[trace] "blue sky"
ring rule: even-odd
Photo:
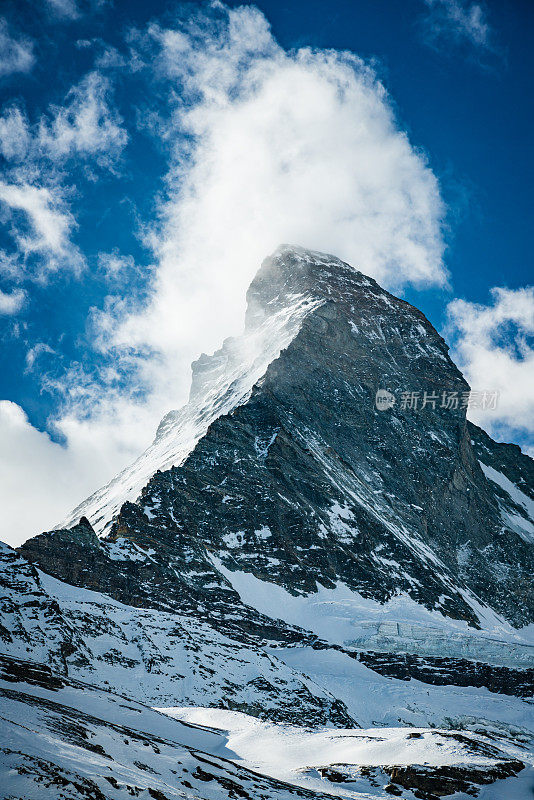
[[[354,0],[259,1],[255,4],[49,0],[41,3],[4,0],[0,30],[0,336],[0,427],[4,432],[4,470],[17,473],[9,452],[37,453],[34,475],[21,457],[20,473],[11,476],[10,497],[26,482],[43,483],[51,518],[105,481],[149,443],[161,415],[186,399],[190,360],[240,329],[244,292],[262,257],[281,238],[338,254],[421,308],[448,340],[474,388],[500,390],[499,411],[473,417],[498,437],[532,448],[534,402],[532,336],[534,329],[531,246],[533,165],[532,153],[534,58],[531,45],[534,8],[528,0],[505,3],[464,0]]]

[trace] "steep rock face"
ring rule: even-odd
[[[313,310],[315,304],[308,292],[297,292],[284,296],[284,302],[270,309],[268,314],[254,314],[250,304],[242,336],[225,339],[222,347],[211,356],[202,355],[192,366],[192,382],[188,403],[181,409],[169,412],[160,423],[153,443],[135,462],[125,469],[110,482],[81,503],[57,528],[67,528],[78,522],[81,516],[86,516],[99,535],[109,531],[112,521],[125,502],[135,500],[144,486],[157,469],[162,470],[181,463],[217,417],[227,413],[246,400],[253,386],[264,373],[267,367],[291,341],[299,330],[303,318]]]
[[[378,285],[335,258],[284,247],[266,261],[249,289],[247,326],[262,326],[298,298],[302,312],[299,331],[250,391],[246,400],[215,419],[182,465],[154,475],[136,503],[123,506],[109,539],[171,549],[179,560],[180,576],[201,568],[213,579],[213,555],[229,570],[245,571],[297,593],[314,593],[317,584],[332,588],[339,580],[365,597],[382,602],[400,592],[443,614],[479,625],[478,598],[518,626],[533,620],[532,549],[512,524],[505,525],[495,484],[485,476],[476,456],[463,405],[442,408],[444,395],[462,397],[469,388],[448,355],[447,346],[419,310],[383,291]],[[376,391],[383,388],[397,399],[392,408],[380,411],[375,404]],[[418,399],[419,409],[402,402],[403,392]],[[201,398],[204,378],[201,374],[191,396]],[[210,369],[205,358],[203,375],[218,370],[218,356]],[[484,447],[505,451],[486,437]],[[34,559],[31,542],[21,549]],[[41,553],[39,564],[51,568]]]
[[[534,460],[522,453],[518,445],[495,443],[486,432],[469,422],[468,427],[474,452],[491,488],[500,511],[502,525],[505,530],[512,530],[529,545],[534,544]]]
[[[134,530],[138,509],[136,505],[125,502],[115,536],[99,539],[85,517],[77,526],[41,534],[26,542],[20,549],[25,558],[43,568],[47,574],[72,586],[101,592],[128,606],[178,614],[195,619],[203,615],[214,626],[245,642],[267,639],[286,644],[305,641],[310,644],[316,637],[306,636],[305,632],[266,617],[243,603],[239,595],[211,561],[205,545],[187,531],[173,524],[165,531],[146,525]]]

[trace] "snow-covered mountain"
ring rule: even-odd
[[[531,697],[534,673],[534,600],[533,595],[534,463],[515,446],[499,444],[466,420],[467,384],[449,357],[447,345],[421,313],[334,257],[284,245],[265,261],[249,289],[244,334],[195,362],[189,404],[164,418],[152,446],[129,468],[80,506],[59,529],[34,537],[16,552],[5,546],[0,553],[0,630],[7,680],[22,685],[6,692],[8,736],[13,737],[19,710],[34,738],[19,731],[6,757],[6,769],[18,775],[9,796],[40,796],[49,762],[56,777],[50,797],[213,797],[274,797],[289,792],[310,796],[433,798],[439,796],[502,798],[527,797],[533,782]],[[139,705],[136,732],[149,740],[150,760],[138,757],[130,719],[120,722],[123,695]],[[212,760],[211,771],[190,761],[192,751]],[[167,766],[174,757],[182,766],[173,773]]]
[[[524,768],[525,736],[516,730],[515,739],[496,742],[496,734],[399,726],[390,728],[313,730],[276,723],[264,723],[245,714],[210,708],[177,708],[153,709],[135,701],[62,676],[45,667],[0,657],[0,677],[2,749],[0,790],[3,798],[119,800],[134,797],[159,800],[190,797],[197,800],[318,798],[337,797],[359,800],[397,795],[412,800],[454,794],[455,798],[476,796],[481,791],[482,800],[528,796],[530,771]]]

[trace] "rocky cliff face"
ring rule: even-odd
[[[207,706],[238,710],[265,719],[309,726],[432,725],[478,729],[483,722],[502,736],[527,738],[525,699],[531,694],[534,650],[523,627],[533,621],[534,463],[514,446],[498,444],[466,420],[465,400],[469,387],[449,357],[447,345],[421,313],[335,257],[284,246],[265,261],[249,289],[245,333],[194,364],[190,403],[163,419],[152,447],[131,467],[78,508],[63,527],[25,542],[18,554],[6,547],[0,573],[3,650],[12,658],[44,663],[65,676],[121,693],[154,706]],[[470,686],[465,701],[454,687]]]
[[[480,626],[478,602],[482,601],[518,627],[534,620],[532,547],[516,530],[529,525],[527,510],[484,474],[477,456],[505,469],[513,462],[518,489],[532,479],[531,461],[510,446],[498,445],[469,425],[461,400],[469,388],[448,355],[448,347],[419,310],[394,297],[338,259],[284,247],[263,264],[248,293],[247,331],[269,328],[269,320],[293,317],[289,345],[265,367],[262,375],[247,392],[231,392],[240,399],[227,414],[225,403],[212,403],[210,394],[227,367],[227,356],[202,357],[194,367],[191,401],[212,419],[204,435],[180,464],[154,474],[135,503],[125,503],[115,520],[109,540],[126,553],[128,548],[155,549],[147,568],[151,594],[171,562],[182,583],[179,602],[198,604],[197,590],[208,603],[219,574],[212,564],[216,556],[229,571],[239,570],[284,587],[289,593],[314,593],[318,584],[332,589],[339,581],[363,596],[382,602],[401,592],[428,608]],[[63,549],[64,566],[51,563],[57,556],[38,538],[24,545],[21,552],[57,576],[101,590],[114,578],[101,566],[85,578],[73,573],[78,562]],[[394,407],[380,411],[375,404],[376,391],[383,388],[396,398]],[[128,582],[129,591],[144,592],[145,579]],[[168,430],[180,413],[168,415],[159,430]],[[516,520],[507,521],[502,506],[512,504]],[[168,602],[170,587],[162,586],[159,599]],[[136,604],[137,600],[118,590],[117,598]],[[234,353],[245,348],[244,341],[234,344]],[[298,331],[293,309],[298,301]]]

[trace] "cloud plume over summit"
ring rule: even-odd
[[[159,211],[159,224],[150,229],[156,267],[149,302],[139,309],[110,299],[107,309],[94,317],[115,355],[154,352],[158,358],[143,369],[162,408],[183,396],[189,361],[201,350],[213,350],[225,335],[239,332],[246,289],[262,259],[284,241],[336,254],[395,290],[410,282],[416,286],[446,283],[441,228],[444,211],[437,180],[425,160],[398,125],[387,93],[371,69],[352,53],[304,48],[288,53],[274,40],[265,17],[251,6],[229,10],[217,3],[210,13],[190,18],[173,28],[153,24],[138,39],[138,60],[150,65],[170,96],[171,114],[163,133],[170,150],[170,163]]]
[[[214,351],[224,337],[241,331],[246,289],[263,258],[284,241],[336,254],[392,289],[446,284],[442,232],[444,209],[437,180],[424,155],[412,145],[396,118],[391,100],[372,68],[350,52],[305,48],[287,51],[275,40],[264,14],[250,5],[231,9],[220,3],[188,7],[189,15],[128,33],[129,65],[119,61],[124,81],[132,74],[142,77],[150,88],[138,115],[139,124],[152,131],[168,160],[154,219],[141,220],[144,237],[154,254],[149,283],[141,303],[123,286],[92,311],[89,323],[95,358],[88,371],[78,363],[46,385],[62,397],[62,410],[50,425],[63,439],[73,471],[79,463],[84,486],[63,492],[65,512],[83,498],[93,469],[95,489],[148,445],[161,416],[187,399],[191,361],[202,351]],[[67,109],[41,130],[43,139],[75,154],[81,128]],[[57,459],[57,446],[42,433],[43,442],[34,480],[47,483],[47,459]],[[129,132],[107,138],[120,150]],[[119,118],[110,110],[108,132]],[[10,129],[24,120],[9,118]]]

